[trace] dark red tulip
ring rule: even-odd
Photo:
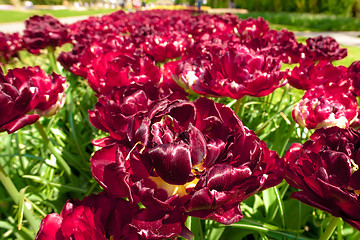
[[[95,153],[91,159],[92,172],[94,177],[109,194],[140,201],[144,206],[171,211],[175,209],[185,210],[185,214],[206,219],[212,219],[228,225],[241,219],[240,202],[259,191],[278,184],[281,180],[277,172],[276,162],[278,157],[275,152],[268,150],[265,143],[259,140],[253,132],[244,127],[232,110],[205,98],[201,98],[192,103],[184,99],[173,100],[165,99],[154,105],[142,119],[137,132],[133,135],[132,140],[133,145],[117,144],[109,145]]]
[[[354,89],[353,88],[353,92],[356,96],[360,96],[360,61],[356,61],[352,63],[347,70],[348,78],[352,81],[352,85]]]
[[[64,105],[65,101],[65,95],[64,91],[66,87],[65,80],[67,79],[57,74],[53,73],[52,76],[48,75],[42,70],[37,66],[31,67],[10,70],[6,76],[9,81],[16,82],[24,84],[29,84],[29,86],[37,89],[36,93],[36,97],[37,103],[32,107],[32,112],[39,114],[41,116],[49,116],[53,115]]]
[[[304,48],[305,59],[309,58],[313,60],[314,61],[324,60],[329,61],[339,60],[345,58],[347,55],[347,49],[345,48],[341,48],[340,46],[334,38],[327,36],[329,37],[317,36],[319,37],[312,38],[308,38],[306,41],[307,44],[305,50]]]
[[[174,59],[180,57],[185,53],[192,44],[192,39],[184,32],[166,32],[161,34],[157,33],[152,34],[145,37],[144,42],[141,46],[145,53],[146,53],[156,61],[164,61],[168,59]]]
[[[360,205],[359,201],[360,185],[359,156],[360,136],[359,132],[351,128],[343,129],[337,127],[323,128],[316,130],[309,140],[302,145],[297,143],[293,144],[286,154],[283,160],[283,171],[287,182],[294,187],[302,191],[292,193],[291,197],[299,200],[306,204],[328,212],[336,217],[340,217],[355,228],[360,231]]]
[[[24,31],[23,39],[25,43],[26,48],[31,52],[36,53],[39,49],[43,49],[49,46],[54,48],[63,44],[69,41],[69,32],[66,26],[60,23],[60,21],[53,17],[48,15],[40,16],[36,15],[31,17],[25,21],[26,28]]]
[[[241,20],[239,24],[236,26],[236,30],[241,39],[242,42],[250,42],[250,41],[258,38],[262,38],[269,30],[269,23],[261,17],[256,18],[258,19],[249,18],[244,20]]]
[[[1,32],[0,33],[0,63],[4,64],[8,62],[13,58],[18,56],[18,52],[25,47],[24,46],[23,40],[20,36],[19,33],[8,34]]]
[[[74,200],[69,200],[65,205],[60,215],[54,213],[49,215],[42,220],[41,225],[36,238],[37,240],[44,239],[52,240],[73,239],[91,239],[95,240],[108,239],[142,239],[137,233],[137,231],[129,226],[132,220],[132,218],[138,211],[137,206],[129,204],[128,202],[123,199],[117,199],[109,197],[105,194],[86,196],[82,201]]]
[[[93,126],[99,129],[109,133],[111,138],[115,141],[136,143],[135,136],[141,134],[142,129],[139,128],[144,118],[147,117],[148,112],[160,101],[166,98],[169,99],[175,99],[179,98],[186,99],[185,95],[181,92],[173,93],[168,89],[164,89],[156,87],[151,83],[141,83],[133,84],[119,88],[113,88],[111,92],[100,96],[94,110],[89,111],[90,120]],[[93,141],[94,144],[103,146],[103,139]]]
[[[285,63],[298,63],[301,58],[301,53],[303,45],[298,43],[293,32],[284,29],[280,31],[274,30],[270,30],[265,34],[263,39],[256,39],[259,41],[263,40],[265,42],[265,46],[260,48],[259,50],[270,55],[275,57],[279,57]]]
[[[265,96],[271,93],[277,88],[283,86],[286,82],[282,81],[283,74],[280,70],[281,65],[281,61],[277,58],[257,53],[250,49],[244,46],[239,46],[230,49],[225,52],[223,56],[214,56],[211,61],[196,62],[196,65],[189,62],[180,64],[177,70],[179,85],[184,85],[199,94],[207,96],[227,96],[235,99],[239,99],[246,95],[258,97]]]
[[[349,90],[349,83],[342,86],[335,85],[329,86],[320,86],[306,91],[306,92],[302,99],[294,107],[292,114],[293,118],[301,127],[305,127],[309,129],[317,129],[323,127],[337,126],[343,128],[349,127],[354,120],[355,122],[357,115],[357,103],[356,99]]]
[[[25,126],[36,122],[40,116],[50,116],[55,114],[63,105],[65,100],[64,89],[66,79],[54,73],[52,76],[47,76],[45,72],[38,67],[27,67],[29,68],[11,69],[6,76],[0,73],[0,106],[1,112],[6,113],[1,116],[0,121],[0,131],[6,131],[11,133]]]
[[[347,76],[347,68],[343,66],[333,66],[332,62],[324,61],[319,61],[318,63],[314,63],[310,58],[305,60],[301,60],[299,66],[288,72],[287,77],[289,84],[296,88],[301,89],[307,90],[321,85],[327,85],[336,83],[337,85],[341,80],[346,80]]]
[[[115,87],[127,86],[132,83],[143,83],[151,81],[155,84],[159,83],[161,75],[160,69],[156,66],[154,62],[147,57],[139,56],[135,54],[131,56],[117,52],[108,52],[93,60],[90,68],[87,73],[87,78],[92,89],[96,92],[104,94],[110,92]]]
[[[68,200],[60,214],[54,213],[46,216],[42,221],[35,240],[60,240],[73,239],[106,240],[118,240],[123,239],[136,240],[145,239],[158,240],[172,238],[180,236],[190,239],[193,235],[184,225],[186,218],[179,211],[165,212],[160,209],[139,209],[137,205],[120,198],[113,198],[104,193],[97,194],[86,197],[82,200]]]

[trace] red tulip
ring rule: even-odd
[[[4,64],[11,60],[12,58],[17,57],[18,53],[18,51],[24,48],[24,44],[23,40],[19,35],[19,33],[8,34],[0,32],[0,64],[2,63]]]
[[[345,48],[341,48],[337,41],[331,37],[327,37],[320,36],[313,38],[308,38],[306,41],[307,44],[305,50],[304,48],[305,59],[309,58],[313,60],[314,61],[325,60],[330,61],[339,60],[345,58],[347,55],[347,49]]]
[[[293,118],[301,127],[305,127],[309,129],[315,129],[325,127],[337,126],[343,128],[347,127],[357,118],[357,104],[356,99],[349,91],[348,85],[340,86],[335,85],[326,87],[320,86],[307,91],[299,103],[296,104],[292,113]]]
[[[283,74],[280,72],[281,62],[278,58],[255,53],[254,51],[243,46],[230,48],[223,56],[213,56],[213,60],[209,61],[205,60],[196,62],[196,65],[191,62],[179,63],[179,67],[176,72],[179,74],[178,80],[181,85],[185,85],[185,88],[190,88],[195,92],[202,95],[211,96],[227,96],[235,99],[239,99],[246,95],[258,97],[265,96],[273,92],[277,88],[287,83],[282,81]]]
[[[0,77],[0,106],[1,112],[6,113],[1,116],[0,121],[0,131],[6,131],[11,133],[25,126],[36,122],[40,116],[50,116],[54,114],[63,106],[65,100],[64,89],[66,79],[54,73],[52,77],[47,75],[38,67],[29,67],[27,68],[9,70],[8,74],[5,77],[1,72]],[[30,115],[27,113],[33,113]]]
[[[346,80],[347,76],[347,68],[343,66],[333,66],[332,62],[324,61],[319,61],[316,65],[310,58],[305,60],[301,60],[299,66],[288,72],[287,77],[289,84],[296,88],[301,89],[308,90],[317,86],[333,84],[337,84],[343,80]]]
[[[25,21],[26,29],[24,30],[24,34],[23,38],[25,43],[26,48],[33,53],[37,53],[39,49],[43,49],[49,46],[54,48],[63,44],[69,41],[69,33],[68,29],[55,18],[49,15],[39,16],[36,15],[31,17]]]
[[[113,198],[104,193],[97,194],[86,197],[82,200],[68,200],[60,214],[54,213],[46,216],[42,221],[35,240],[64,240],[68,239],[111,240],[129,239],[134,240],[147,239],[156,240],[172,238],[180,236],[190,239],[193,234],[183,225],[186,218],[177,212],[167,212],[157,209],[139,209],[137,205],[120,198]]]
[[[185,214],[206,219],[212,219],[225,224],[230,224],[241,219],[240,202],[259,191],[278,184],[281,180],[277,172],[276,162],[278,158],[275,152],[268,150],[265,143],[259,140],[253,132],[244,127],[232,110],[205,98],[201,98],[193,103],[181,99],[172,101],[165,99],[159,102],[142,118],[139,128],[132,138],[133,145],[117,144],[109,145],[95,153],[91,159],[91,165],[93,176],[110,195],[121,197],[127,197],[133,201],[139,201],[146,207],[163,209],[163,211],[181,210]]]
[[[291,197],[299,200],[306,204],[328,212],[336,217],[340,217],[355,228],[360,231],[360,204],[359,200],[360,186],[359,155],[360,133],[352,128],[342,129],[335,127],[330,128],[322,128],[317,130],[304,145],[296,143],[292,145],[285,155],[283,161],[283,170],[286,181],[292,186],[302,191],[292,193]]]
[[[133,84],[119,88],[113,88],[111,92],[100,96],[94,110],[89,111],[90,120],[93,126],[106,132],[110,133],[110,137],[114,140],[122,142],[131,142],[134,144],[133,140],[136,134],[141,134],[140,124],[147,115],[148,111],[154,107],[158,102],[166,98],[171,99],[175,99],[179,98],[186,99],[184,94],[179,92],[174,94],[167,89],[156,88],[152,83],[149,82],[144,84],[139,83],[137,84]],[[103,141],[107,141],[107,138],[93,141],[94,144],[103,146]]]

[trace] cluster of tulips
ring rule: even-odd
[[[357,97],[360,93],[360,60],[349,67],[333,66],[332,61],[347,57],[347,51],[330,37],[308,38],[305,43],[298,43],[293,33],[286,30],[270,30],[268,22],[261,18],[244,20],[230,14],[216,15],[186,11],[153,10],[128,13],[120,11],[100,17],[92,17],[67,26],[50,16],[35,16],[26,21],[26,30],[21,34],[0,34],[0,57],[4,71],[0,75],[0,125],[0,131],[11,133],[37,121],[41,116],[50,117],[64,106],[66,79],[60,75],[67,71],[84,79],[96,94],[97,103],[89,113],[90,124],[105,133],[106,137],[93,139],[91,143],[99,148],[90,159],[92,175],[104,191],[80,200],[68,200],[60,214],[54,213],[47,215],[42,221],[36,239],[164,239],[180,237],[190,239],[194,236],[184,223],[188,217],[212,220],[227,225],[235,223],[242,219],[241,202],[263,190],[276,186],[284,180],[299,191],[292,193],[292,197],[341,219],[360,231],[360,133],[356,129],[359,125]],[[242,122],[238,115],[243,96],[260,97],[267,96],[280,87],[297,88],[305,91],[304,97],[293,107],[293,120],[301,127],[316,130],[305,144],[294,143],[282,158]],[[70,52],[61,52],[57,59],[63,68],[61,72],[54,60],[50,69],[57,73],[49,75],[38,67],[5,69],[17,57],[19,50],[25,49],[34,54],[40,54],[46,49],[51,53],[66,42],[74,45]],[[213,99],[236,100],[234,110]],[[282,63],[297,65],[292,69],[282,70]]]

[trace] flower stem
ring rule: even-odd
[[[55,73],[60,74],[60,71],[57,65],[57,61],[55,55],[55,49],[53,47],[49,46],[47,48],[49,60],[50,61],[50,65],[52,69]]]
[[[1,64],[0,62],[0,66],[3,73],[5,76],[7,73],[7,69],[5,65],[6,64],[2,65]]]
[[[239,111],[241,104],[242,106],[242,98],[238,99],[237,99],[234,106],[234,111],[237,116]]]
[[[12,199],[16,204],[19,204],[19,193],[16,187],[13,183],[11,179],[7,176],[2,167],[1,165],[0,168],[0,180],[6,190]],[[30,212],[25,206],[24,211],[24,215],[26,219],[27,219],[29,223],[31,228],[36,232],[37,231],[39,227],[39,223],[37,219],[33,216],[32,212]]]
[[[340,219],[341,218],[334,217],[332,216],[330,220],[330,222],[328,226],[326,228],[323,234],[320,236],[319,240],[326,240],[330,239],[330,238],[334,231],[337,226]]]
[[[342,229],[343,231],[343,222],[340,218],[340,220],[337,225],[337,240],[343,240]]]
[[[46,133],[42,124],[36,121],[35,126],[39,132],[43,140],[45,146],[56,158],[58,163],[63,169],[65,173],[69,178],[72,182],[74,181],[70,166],[67,163],[62,157],[56,150],[54,146],[51,142]]]
[[[239,99],[238,98],[234,106],[234,110],[235,114],[239,116],[240,120],[241,119],[244,113],[245,108],[244,108],[246,101],[246,96],[243,97]]]
[[[288,134],[286,139],[283,142],[282,148],[279,155],[281,158],[285,153],[285,151],[292,135],[293,130],[294,132],[295,126],[295,122],[292,122],[288,131],[289,134]]]

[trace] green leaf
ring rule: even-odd
[[[301,209],[299,210],[299,200],[289,199],[285,201],[284,202],[284,206],[285,210],[284,215],[286,223],[286,226],[291,229],[298,229],[299,222],[299,218],[301,219],[300,226],[302,228],[304,227],[307,221],[311,216],[313,209],[313,208],[307,205],[300,203],[301,205]]]
[[[220,238],[225,230],[225,228],[221,227],[223,228],[217,228],[215,227],[211,229],[209,234],[207,238],[209,240],[216,240],[220,239]]]
[[[276,194],[273,188],[268,188],[262,192],[263,196],[263,200],[265,208],[265,213],[267,217],[270,217],[272,212],[272,211],[269,210],[275,205],[276,201]]]
[[[21,230],[22,228],[22,222],[24,213],[25,201],[24,196],[25,192],[28,187],[28,186],[24,188],[22,188],[19,192],[19,198],[18,207],[19,205],[18,212],[18,230]]]

